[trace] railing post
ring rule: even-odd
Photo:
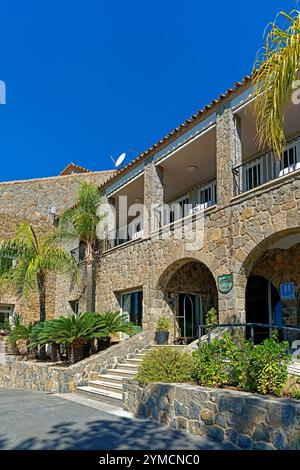
[[[208,332],[208,342],[210,345],[211,341],[211,330],[209,327]]]
[[[251,341],[254,345],[254,326],[252,323],[250,327],[251,333]]]

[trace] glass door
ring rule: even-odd
[[[199,333],[199,325],[203,323],[203,310],[202,299],[201,294],[187,293],[180,293],[178,299],[176,320],[179,328],[179,337],[187,339],[186,340],[187,343],[198,337]]]
[[[126,293],[121,294],[121,305],[122,313],[126,314],[128,318],[136,327],[140,327],[142,330],[143,312],[143,293],[140,289],[139,291],[133,291]],[[122,335],[123,340],[129,336],[125,334]]]

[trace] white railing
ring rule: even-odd
[[[109,250],[117,246],[119,246],[130,241],[137,240],[143,237],[143,222],[141,218],[137,218],[139,219],[135,219],[127,225],[122,227],[117,228],[108,232],[107,231],[105,242],[105,251]]]
[[[189,215],[196,214],[216,204],[217,199],[216,192],[216,181],[215,179],[204,185],[194,187],[192,190],[178,198],[174,199],[164,206],[162,220],[162,227],[182,219]]]
[[[300,136],[288,142],[280,158],[276,158],[272,150],[251,160],[233,168],[233,173],[236,195],[246,192],[259,186],[269,181],[276,179],[300,169]]]

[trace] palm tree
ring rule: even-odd
[[[82,313],[78,315],[72,314],[67,317],[61,316],[55,319],[46,321],[41,329],[40,328],[30,345],[31,348],[48,344],[66,345],[69,363],[73,364],[81,360],[85,357],[85,346],[89,344],[91,339],[107,336],[105,321],[100,316],[93,313]]]
[[[266,145],[274,150],[274,154],[280,158],[285,145],[284,124],[284,113],[287,105],[292,96],[300,76],[299,71],[300,49],[300,11],[294,10],[289,14],[282,12],[278,14],[267,35],[265,45],[260,52],[256,61],[255,68],[252,79],[255,89],[256,98],[255,103],[255,109],[258,139],[260,145]],[[281,26],[280,20],[282,20],[283,25]]]
[[[52,234],[44,235],[38,237],[33,227],[27,222],[22,222],[19,226],[15,238],[3,241],[0,246],[0,286],[3,290],[8,287],[16,291],[18,295],[27,295],[31,292],[37,289],[39,297],[39,305],[40,321],[45,321],[46,317],[46,292],[47,280],[49,273],[68,273],[72,278],[74,282],[77,278],[78,274],[77,264],[71,254],[59,246],[53,239]]]
[[[87,279],[86,280],[86,296],[87,298],[86,311],[91,312],[95,312],[95,278],[94,274],[95,268],[95,257],[98,246],[97,231],[97,227],[99,223],[104,217],[103,215],[98,215],[98,210],[101,203],[101,196],[96,186],[92,183],[82,182],[79,188],[77,196],[77,200],[73,208],[67,209],[60,216],[58,225],[57,236],[60,241],[79,241],[85,243],[86,249]]]

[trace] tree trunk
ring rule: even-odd
[[[95,262],[93,250],[90,244],[87,247],[87,255],[86,259],[87,265],[86,291],[86,311],[89,312],[95,312],[95,277],[94,273],[95,271],[94,266]]]
[[[40,319],[40,321],[45,321],[46,319],[46,294],[45,275],[42,273],[38,275],[37,279],[39,298]],[[42,360],[46,360],[46,350],[45,346],[44,346],[40,348],[40,359]]]

